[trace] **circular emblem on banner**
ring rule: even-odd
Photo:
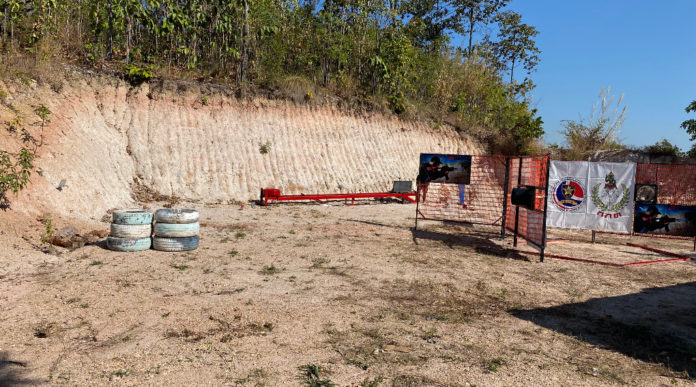
[[[578,181],[571,178],[564,178],[553,188],[553,200],[557,207],[564,211],[573,211],[579,208],[584,201],[585,197],[583,188]]]

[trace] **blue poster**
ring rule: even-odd
[[[636,204],[634,216],[634,232],[639,233],[662,234],[680,236],[693,236],[696,231],[696,206],[680,206],[665,204]]]
[[[470,184],[471,166],[472,157],[468,155],[425,154],[421,154],[419,172],[417,179],[418,184],[435,183],[460,184]]]

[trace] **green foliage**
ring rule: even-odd
[[[153,77],[153,73],[152,66],[148,66],[140,67],[132,64],[125,67],[125,77],[131,84],[135,85],[139,85]]]
[[[680,127],[685,130],[691,136],[690,139],[692,141],[696,140],[696,119],[687,119],[681,123]],[[685,109],[686,113],[696,113],[696,100],[693,100]],[[691,149],[688,152],[688,156],[691,158],[696,158],[696,145],[693,145]]]
[[[407,118],[426,118],[449,124],[487,140],[498,136],[514,152],[523,152],[541,131],[541,121],[529,107],[526,93],[534,87],[530,80],[508,86],[501,78],[509,73],[512,84],[518,67],[532,73],[539,60],[534,40],[538,33],[534,27],[523,23],[520,14],[504,10],[509,0],[488,0],[320,1],[243,0],[235,1],[205,0],[111,0],[107,1],[45,0],[0,0],[0,11],[3,15],[3,52],[9,56],[30,51],[40,60],[39,51],[50,47],[55,58],[102,68],[122,68],[125,79],[136,85],[153,78],[156,68],[158,75],[191,79],[204,79],[233,84],[240,96],[255,88],[280,88],[281,94],[298,102],[312,102],[333,93],[353,107],[388,109]],[[450,40],[458,35],[468,35],[468,49],[460,50],[450,45]],[[481,42],[473,42],[474,31],[499,30],[498,34]],[[294,79],[297,86],[283,86]]]
[[[307,364],[300,367],[301,375],[301,379],[303,380],[303,384],[308,387],[332,387],[335,385],[328,379],[322,379],[321,375],[322,367],[312,364]]]
[[[267,141],[263,144],[259,145],[259,152],[264,155],[270,153],[271,147],[271,142],[269,141]]]
[[[50,217],[46,217],[43,221],[44,227],[44,232],[41,237],[41,243],[44,244],[50,244],[54,236],[55,231],[52,224],[52,220]]]
[[[662,139],[654,144],[643,148],[643,151],[653,156],[669,156],[682,157],[685,155],[678,146],[671,143],[666,139]]]
[[[512,11],[505,11],[498,15],[496,19],[499,25],[498,42],[490,43],[495,59],[499,67],[510,70],[510,83],[514,82],[514,72],[516,65],[520,65],[529,73],[534,70],[540,59],[538,55],[541,51],[536,46],[534,39],[539,33],[535,27],[525,24],[521,22],[521,15]]]
[[[34,109],[34,111],[39,117],[41,121],[42,128],[45,124],[50,123],[50,118],[49,118],[52,113],[45,105],[42,104],[40,105]]]
[[[18,154],[12,154],[4,150],[0,150],[0,207],[5,208],[9,207],[9,200],[6,196],[8,192],[12,192],[16,194],[21,190],[26,187],[30,179],[31,174],[34,169],[34,161],[36,157],[35,152],[23,147]]]

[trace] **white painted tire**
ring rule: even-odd
[[[199,242],[199,236],[192,236],[194,237],[177,238],[155,237],[153,239],[153,249],[160,251],[174,252],[194,250],[198,248]]]
[[[114,211],[112,215],[112,223],[120,224],[125,225],[136,225],[151,224],[153,219],[153,214],[151,211],[142,209],[124,209]]]
[[[132,252],[137,251],[142,251],[150,249],[152,243],[151,238],[132,239],[126,238],[120,238],[108,236],[106,241],[108,249],[116,251]]]
[[[188,224],[198,222],[199,218],[199,211],[192,209],[160,209],[155,212],[154,218],[156,222],[171,224]]]
[[[162,237],[176,238],[191,237],[199,235],[200,228],[199,223],[176,224],[160,223],[159,222],[154,224],[154,235]]]
[[[110,230],[110,236],[118,238],[124,238],[135,239],[148,238],[151,236],[152,228],[152,224],[143,224],[139,225],[137,224],[125,225],[112,223]]]

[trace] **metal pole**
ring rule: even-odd
[[[505,239],[505,231],[507,215],[507,206],[509,190],[509,173],[510,167],[509,169],[510,158],[506,156],[505,161],[505,175],[504,184],[503,207],[502,221],[501,232],[501,239]]]
[[[595,243],[595,238],[596,234],[595,230],[592,230],[592,243]]]
[[[546,228],[547,220],[547,216],[548,194],[549,183],[550,165],[550,157],[548,154],[546,157],[546,170],[544,194],[544,210],[543,214],[542,237],[542,243],[540,257],[540,261],[544,263],[544,254],[547,242],[547,226]]]
[[[519,214],[519,206],[516,206],[515,213],[515,225],[514,230],[513,247],[517,247],[518,236]],[[519,158],[518,171],[518,183],[517,181],[518,188],[521,184],[522,166],[522,157]]]
[[[417,231],[418,227],[418,216],[419,212],[420,194],[420,187],[417,182],[417,185],[416,204],[415,223],[414,231]]]

